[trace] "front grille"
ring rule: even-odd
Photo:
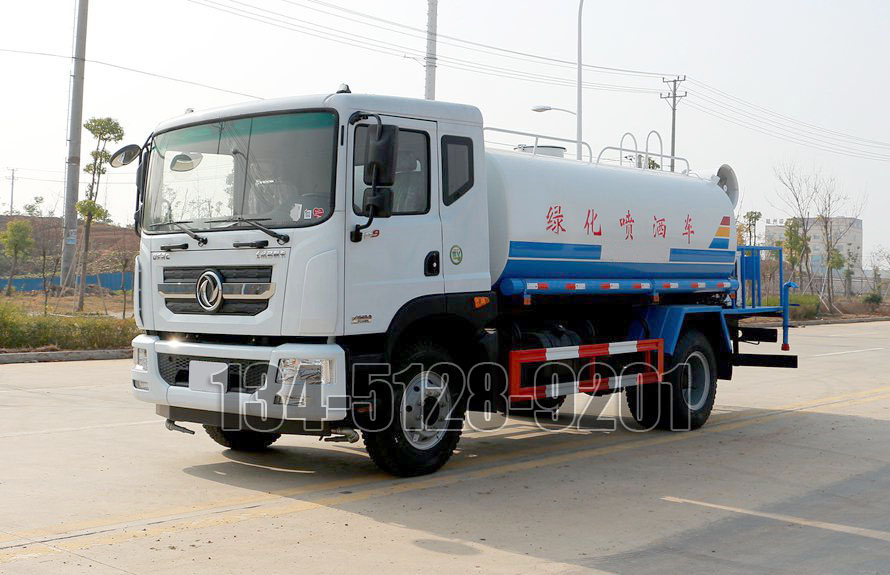
[[[233,300],[226,300],[213,315],[228,315],[255,316],[268,308],[268,300],[241,301]],[[196,301],[185,300],[167,299],[165,302],[166,307],[172,312],[176,314],[208,314]]]
[[[212,268],[219,272],[225,282],[248,282],[267,283],[272,281],[272,266],[253,266],[251,267],[218,267]],[[168,267],[163,270],[164,282],[194,283],[204,271],[207,271],[208,267]]]
[[[158,368],[161,376],[168,385],[183,387],[188,387],[189,381],[189,365],[191,360],[228,363],[228,384],[227,391],[252,393],[263,386],[268,371],[269,363],[260,361],[242,359],[220,358],[214,358],[199,356],[158,353]]]
[[[272,266],[225,267],[213,267],[221,276],[224,283],[246,283],[267,284],[272,282]],[[213,314],[220,315],[254,316],[268,309],[270,299],[247,299],[227,298]],[[168,284],[187,284],[194,286],[201,274],[209,269],[206,267],[168,267],[163,269],[163,283]],[[165,306],[174,314],[209,314],[198,303],[195,297],[190,296],[186,298],[178,298],[168,297],[164,299]]]

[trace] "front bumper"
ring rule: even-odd
[[[347,417],[345,352],[340,346],[333,344],[288,344],[272,347],[191,343],[163,340],[156,336],[140,335],[133,340],[132,347],[144,349],[147,355],[147,364],[144,369],[136,365],[131,370],[133,394],[137,399],[158,405],[279,420],[340,421]],[[254,391],[224,391],[221,385],[217,391],[192,390],[186,385],[171,385],[161,376],[158,354],[204,357],[210,359],[225,358],[267,364],[268,369],[264,385]],[[330,382],[319,384],[275,384],[275,369],[279,361],[286,358],[315,359],[329,359],[333,361]]]

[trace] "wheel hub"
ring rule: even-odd
[[[433,372],[422,372],[413,377],[403,393],[400,415],[403,433],[409,444],[418,449],[425,450],[436,446],[448,431],[447,420],[452,408],[452,398],[440,375]]]

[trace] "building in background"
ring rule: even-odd
[[[862,268],[863,230],[862,220],[858,218],[837,217],[830,220],[832,234],[836,240],[836,248],[849,262],[850,266],[857,274]],[[824,235],[821,223],[815,218],[808,218],[807,222],[809,229],[809,243],[811,254],[811,271],[816,274],[825,274],[827,258]],[[788,219],[775,219],[767,218],[765,222],[764,243],[768,245],[776,245],[784,241],[785,235],[785,225]]]

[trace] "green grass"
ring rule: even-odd
[[[790,297],[790,304],[800,304],[796,307],[791,307],[790,312],[791,318],[800,320],[816,318],[820,316],[820,301],[818,296],[810,294],[792,294]],[[775,296],[770,296],[763,299],[763,306],[776,306],[780,305],[779,298]]]
[[[126,348],[139,332],[132,319],[125,320],[108,317],[72,317],[29,315],[7,302],[0,302],[0,349],[48,349],[71,350]]]

